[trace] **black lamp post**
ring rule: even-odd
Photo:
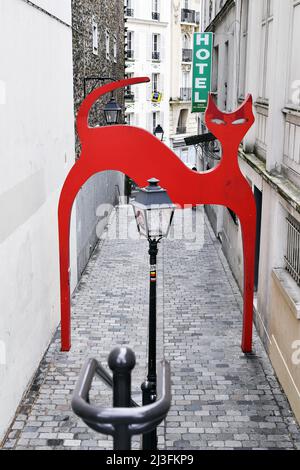
[[[148,239],[149,244],[150,266],[150,283],[149,306],[149,326],[148,349],[148,371],[147,378],[141,386],[143,394],[143,405],[151,404],[156,401],[156,384],[157,380],[156,375],[156,285],[157,275],[156,264],[158,249],[158,244],[163,237],[167,237],[169,232],[176,206],[171,201],[165,189],[160,187],[156,178],[152,178],[148,180],[149,186],[145,188],[140,188],[137,192],[135,199],[132,203],[139,233],[143,236]],[[143,435],[143,450],[157,449],[157,435],[156,430]]]
[[[162,141],[163,141],[164,133],[164,131],[160,124],[158,124],[155,129],[153,134]]]

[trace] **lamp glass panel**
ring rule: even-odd
[[[165,209],[153,209],[147,211],[147,219],[149,230],[149,237],[166,237],[168,233],[170,227],[172,214],[174,211],[174,209],[163,208]]]
[[[118,115],[118,111],[106,111],[105,114],[107,123],[109,124],[113,124],[117,123]]]
[[[135,216],[137,225],[139,230],[139,233],[145,237],[148,238],[147,220],[146,219],[145,212],[147,211],[137,208],[138,207],[134,207]]]

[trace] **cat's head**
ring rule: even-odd
[[[245,100],[237,110],[231,113],[226,113],[219,110],[215,103],[211,94],[210,93],[208,105],[205,115],[205,122],[208,129],[222,144],[229,140],[239,144],[253,124],[255,119],[254,118],[252,102],[252,96],[248,95]]]

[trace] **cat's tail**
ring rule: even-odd
[[[87,96],[82,103],[79,109],[76,122],[77,124],[77,128],[80,139],[80,141],[83,136],[84,132],[88,127],[88,116],[91,108],[96,101],[102,96],[108,93],[121,88],[135,84],[149,82],[151,78],[147,77],[138,77],[134,78],[126,79],[109,83],[96,89]]]

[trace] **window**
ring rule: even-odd
[[[300,226],[299,222],[290,215],[287,218],[287,244],[285,260],[286,269],[296,282],[300,286]]]
[[[127,0],[126,3],[126,16],[132,17],[134,16],[133,1],[134,0]]]
[[[130,101],[134,101],[134,94],[133,94],[131,85],[129,85],[125,87],[125,100]],[[127,76],[128,79],[133,78],[134,74],[132,73],[128,73]]]
[[[159,75],[158,73],[154,73],[153,75],[152,73],[152,92],[156,92],[159,91]]]
[[[127,113],[126,120],[127,125],[131,125],[132,127],[134,120],[134,113],[129,113],[128,115]]]
[[[133,31],[128,31],[127,36],[127,58],[130,59],[134,59],[134,35]]]
[[[273,30],[273,0],[262,0],[262,20],[261,24],[262,32],[262,45],[261,52],[260,69],[261,73],[260,78],[260,88],[259,93],[261,98],[267,99],[269,98],[270,86],[272,78],[271,76],[272,52]]]
[[[182,109],[179,116],[177,129],[176,132],[178,134],[185,134],[186,132],[187,121],[188,115],[188,109]]]
[[[110,53],[110,40],[109,33],[106,29],[106,42],[105,40],[106,46],[106,58],[109,59]]]
[[[153,112],[152,115],[152,132],[154,132],[156,128],[159,123],[160,113],[158,112]]]
[[[248,28],[249,6],[249,0],[245,0],[241,5],[242,11],[241,13],[242,17],[241,31],[240,46],[240,65],[239,72],[238,89],[238,93],[239,97],[245,97],[245,90],[246,68],[247,45],[248,39]]]
[[[117,40],[115,36],[114,37],[113,48],[114,62],[117,63]]]
[[[215,46],[213,50],[213,60],[212,79],[212,92],[217,93],[218,91],[218,84],[219,64],[219,46]]]
[[[160,20],[159,5],[159,0],[152,0],[152,19],[158,21]]]
[[[152,39],[152,59],[155,60],[160,60],[160,50],[159,52],[160,46],[160,35],[158,34],[153,34]]]
[[[98,55],[98,26],[96,22],[94,20],[92,25],[93,41],[93,54]]]
[[[300,65],[299,54],[300,32],[300,4],[298,0],[293,0],[292,25],[292,31],[291,54],[289,76],[289,80],[288,99],[289,103],[299,108],[300,108]]]

